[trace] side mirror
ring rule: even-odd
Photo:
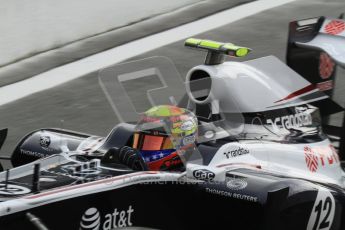
[[[214,182],[224,182],[226,177],[226,174],[225,169],[221,168],[212,167],[199,165],[193,164],[187,164],[186,168],[187,178],[200,180]]]

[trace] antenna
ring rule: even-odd
[[[9,177],[10,173],[9,169],[7,169],[6,172],[5,186],[5,190],[9,189],[8,188]]]
[[[215,65],[222,64],[225,60],[225,56],[238,57],[244,57],[248,55],[248,54],[251,50],[250,48],[238,46],[231,43],[224,43],[208,40],[198,39],[194,38],[190,38],[185,41],[185,46],[198,49],[205,50],[208,52],[205,61],[205,65]]]
[[[35,193],[39,193],[40,191],[40,163],[38,163],[34,165],[33,181],[32,190]]]

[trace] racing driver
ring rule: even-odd
[[[152,108],[145,112],[136,126],[133,141],[133,148],[138,150],[146,165],[149,170],[159,170],[180,171],[184,171],[184,162],[192,153],[195,147],[195,142],[197,135],[198,122],[196,116],[191,112],[183,108],[169,105],[160,105]]]

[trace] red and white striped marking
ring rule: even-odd
[[[345,29],[345,22],[340,20],[333,20],[324,26],[324,31],[329,34],[336,35],[342,33]]]
[[[275,103],[277,103],[285,101],[299,97],[304,95],[313,93],[313,92],[317,91],[315,85],[311,84],[310,84],[294,92],[279,100],[274,102]]]
[[[328,81],[317,83],[317,88],[321,91],[325,91],[333,89],[333,80],[330,80]]]
[[[326,79],[330,78],[334,71],[335,64],[331,58],[327,53],[323,52],[320,54],[319,63],[319,74],[322,79]]]
[[[318,168],[318,158],[311,149],[310,147],[304,147],[305,159],[308,169],[312,172],[316,172]]]

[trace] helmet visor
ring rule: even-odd
[[[157,151],[165,149],[174,149],[173,145],[168,135],[161,135],[163,134],[155,135],[143,133],[136,133],[134,134],[133,143],[133,148],[135,148],[139,150],[150,151]]]

